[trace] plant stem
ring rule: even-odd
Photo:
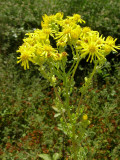
[[[72,73],[71,79],[73,79],[77,68],[81,59],[82,58],[79,58],[73,70],[73,75]]]
[[[74,160],[77,160],[77,152],[78,150],[75,136],[76,135],[75,130],[75,125],[73,125],[72,130],[73,137],[72,138],[72,153]]]

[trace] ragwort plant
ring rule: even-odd
[[[82,147],[82,143],[84,139],[87,135],[86,134],[86,129],[90,122],[88,118],[87,114],[84,114],[84,107],[82,103],[87,90],[91,84],[94,75],[103,65],[106,61],[106,56],[112,51],[116,51],[116,49],[120,49],[120,46],[116,46],[115,43],[117,39],[113,39],[110,35],[106,39],[96,31],[91,30],[89,27],[81,27],[80,24],[85,22],[80,15],[76,14],[72,16],[67,16],[67,18],[63,19],[63,13],[58,13],[55,15],[49,15],[51,16],[44,15],[41,24],[42,28],[41,30],[37,29],[32,33],[26,33],[27,37],[23,39],[24,43],[19,48],[16,52],[20,52],[17,63],[21,63],[25,70],[29,68],[29,63],[33,63],[39,66],[39,70],[44,78],[48,80],[53,88],[56,96],[53,108],[56,112],[55,117],[61,116],[60,121],[59,127],[71,140],[70,159],[79,160],[86,159],[86,148]],[[80,90],[80,99],[77,105],[70,105],[70,97],[72,94],[75,85],[74,76],[77,68],[80,62],[85,57],[87,62],[93,63],[94,66],[92,71],[87,78],[85,76],[85,81]],[[68,45],[72,51],[72,64],[70,68],[67,68],[68,60],[69,53],[66,52],[66,48]],[[63,87],[60,87],[57,85],[59,81],[63,83]],[[55,48],[53,45],[51,39],[55,41]],[[40,155],[39,156],[44,158],[47,156]]]

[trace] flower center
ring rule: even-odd
[[[97,48],[95,45],[91,44],[89,47],[89,51],[92,53],[96,52]]]
[[[84,27],[83,29],[83,33],[86,33],[91,31],[92,30],[88,27]]]
[[[71,30],[72,29],[68,28],[64,30],[64,34],[67,34],[71,32]]]
[[[29,55],[27,54],[23,54],[21,57],[22,61],[25,61],[29,59]]]
[[[51,46],[45,46],[44,49],[46,52],[51,52],[52,50]]]

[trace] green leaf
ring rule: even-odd
[[[57,107],[53,106],[52,107],[56,112],[60,112],[60,111]]]
[[[61,115],[61,113],[58,113],[54,115],[55,118]]]
[[[53,159],[49,156],[51,155],[45,154],[39,154],[38,156],[44,159],[45,160],[51,160]]]
[[[59,153],[55,153],[53,156],[53,160],[58,160],[60,158],[60,154]]]

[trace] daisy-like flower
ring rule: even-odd
[[[92,30],[88,27],[84,27],[82,28],[81,37],[87,36],[91,31]]]
[[[51,57],[55,54],[57,53],[57,49],[56,51],[51,45],[44,44],[46,45],[41,46],[42,54],[41,55],[45,56],[47,59],[47,57]]]
[[[69,26],[74,27],[76,27],[77,24],[75,22],[68,18],[65,19],[61,21],[58,21],[58,24],[62,27],[60,28],[64,28],[63,29]]]
[[[110,51],[115,51],[116,53],[116,49],[120,49],[120,46],[116,46],[115,43],[117,41],[117,37],[116,39],[114,39],[110,36],[109,35],[106,39],[105,44],[105,51],[108,53],[112,52]]]
[[[70,36],[70,40],[74,43],[75,42],[79,39],[81,32],[82,29],[81,28],[78,24],[75,29],[72,29]]]
[[[59,13],[56,13],[55,17],[57,21],[61,21],[63,18],[63,13],[61,12],[57,12]]]
[[[105,56],[109,54],[112,50],[112,49],[109,45],[105,44],[103,48],[104,52],[104,54]]]
[[[76,23],[85,23],[85,22],[81,17],[79,14],[73,14],[72,18],[71,16],[68,16],[68,18],[72,20]]]
[[[43,17],[43,21],[41,23],[42,28],[45,29],[51,29],[51,33],[55,33],[59,31],[59,29],[58,25],[61,20],[62,22],[63,14],[64,13],[57,13],[56,15],[52,15],[48,16],[45,14]],[[53,34],[50,35],[53,36]]]
[[[81,31],[80,38],[84,40],[85,39],[90,36],[94,35],[98,35],[100,34],[96,31],[91,30],[91,28],[89,27],[83,27]]]
[[[45,29],[41,30],[37,29],[33,32],[35,33],[27,33],[26,35],[30,36],[26,38],[22,41],[27,42],[33,46],[34,45],[39,42],[40,43],[45,44],[43,43],[49,42],[49,39],[50,29]]]
[[[57,46],[65,46],[68,41],[68,43],[71,42],[73,44],[75,44],[78,39],[79,39],[81,31],[81,27],[79,25],[71,26],[67,25],[65,26],[64,26],[63,30],[57,34],[56,35],[56,39],[58,39],[57,42]]]
[[[67,27],[63,29],[61,33],[60,31],[57,35],[56,33],[56,38],[54,39],[59,39],[57,41],[57,45],[61,44],[61,42],[64,42],[66,44],[70,38],[71,36],[72,27],[70,26],[65,26]]]
[[[100,43],[98,43],[99,37],[95,34],[91,34],[90,36],[86,36],[88,37],[84,40],[81,40],[80,45],[81,46],[77,46],[76,49],[80,50],[81,57],[84,58],[88,55],[88,57],[87,61],[89,61],[89,59],[91,59],[90,62],[95,61],[93,60],[97,58],[99,61],[102,57],[102,59],[105,58],[101,48],[102,48],[102,44]]]
[[[34,47],[32,47],[27,43],[25,43],[21,46],[20,46],[19,50],[16,51],[21,53],[20,57],[17,57],[18,60],[17,63],[23,62],[21,64],[21,66],[23,66],[25,70],[28,69],[29,69],[29,61],[32,61],[32,59],[34,56]]]
[[[58,53],[58,50],[57,50],[50,45],[44,44],[46,45],[41,46],[41,55],[39,56],[46,58],[44,59],[49,60],[49,58],[51,58],[56,61],[59,60],[61,60],[62,56],[62,54]]]

